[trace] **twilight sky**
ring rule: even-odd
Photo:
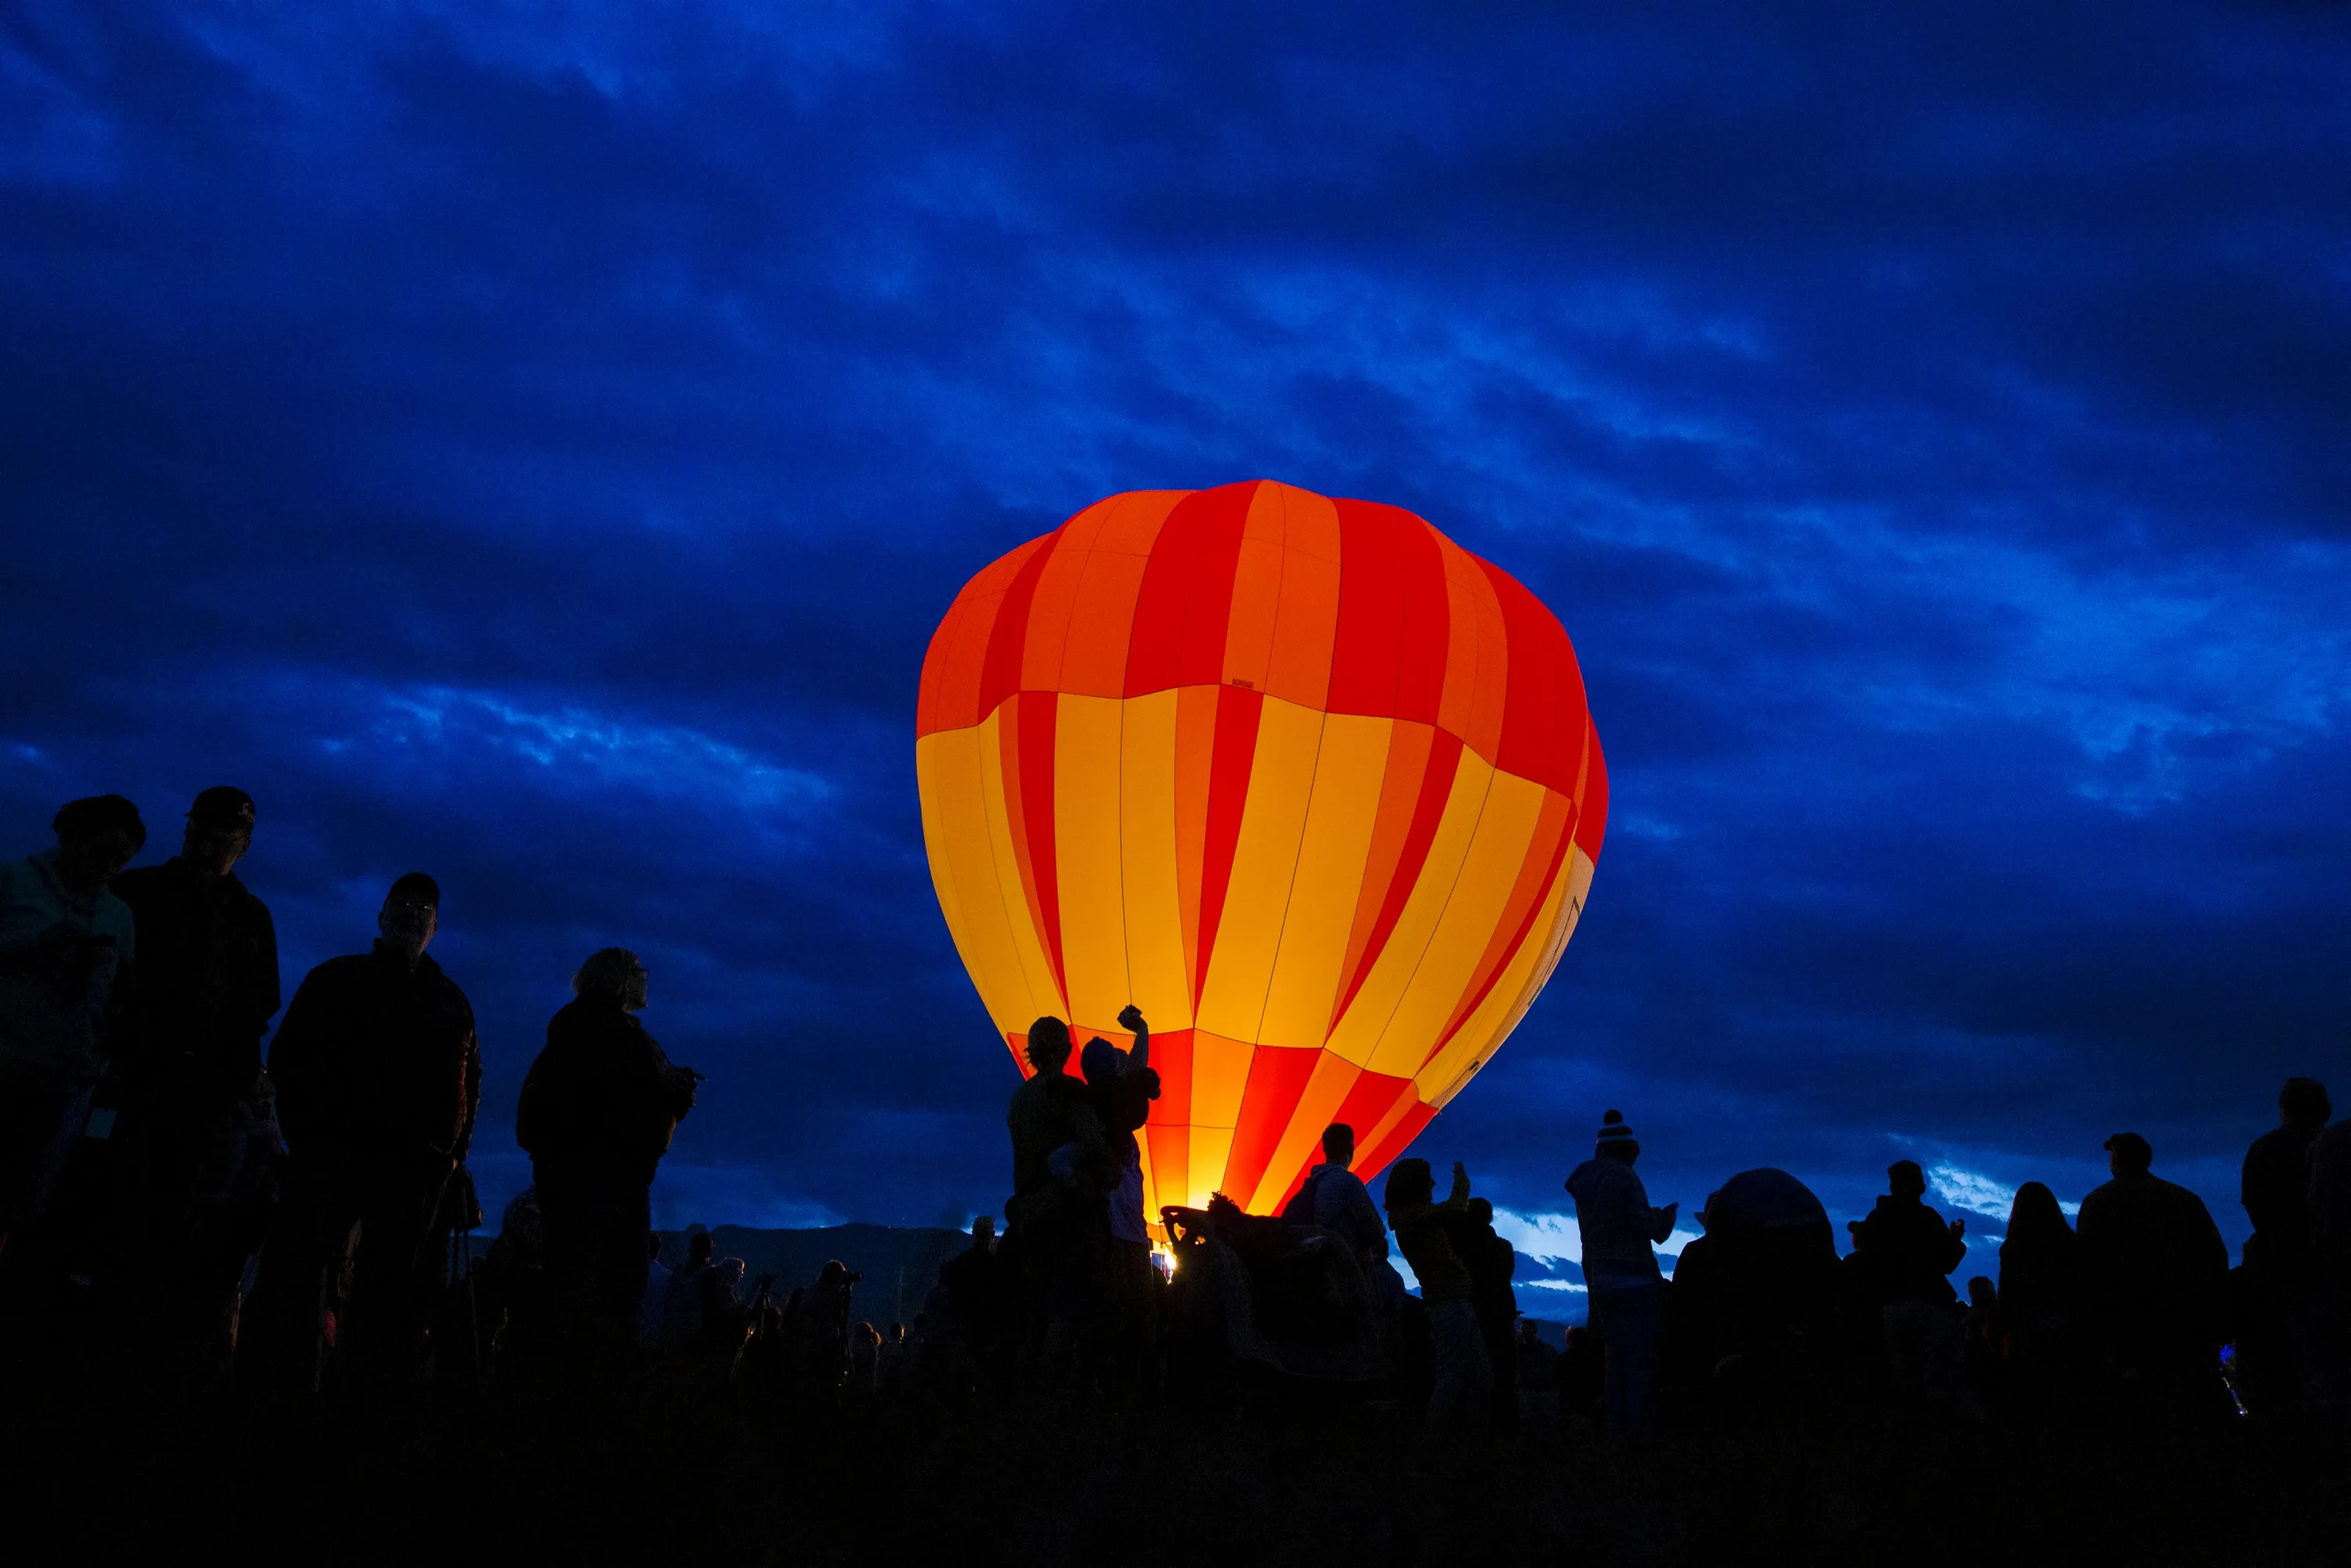
[[[1514,1040],[1415,1147],[1472,1174],[1562,1260],[1560,1183],[1612,1104],[1641,1130],[1651,1195],[1692,1207],[1733,1170],[1782,1165],[1852,1217],[1908,1153],[1988,1239],[2007,1187],[2035,1175],[2077,1200],[2126,1125],[2241,1239],[2234,1166],[2290,1071],[2319,1074],[2351,1103],[2351,6],[1731,7],[889,5],[775,5],[0,6],[0,500],[13,567],[0,580],[0,821],[21,854],[66,798],[118,789],[143,806],[162,858],[195,789],[235,781],[260,800],[246,881],[276,911],[287,977],[365,943],[387,881],[421,867],[444,885],[440,957],[479,1009],[489,1083],[476,1171],[494,1199],[528,1179],[510,1136],[513,1095],[581,956],[621,942],[653,969],[649,1028],[712,1079],[656,1189],[665,1222],[958,1221],[1007,1190],[1000,1106],[1017,1079],[955,957],[925,871],[912,762],[915,678],[929,632],[967,575],[1106,492],[1267,477],[1409,507],[1542,595],[1575,639],[1612,769],[1612,826],[1583,926]]]

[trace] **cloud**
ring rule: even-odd
[[[1576,944],[1516,1038],[1424,1136],[1425,1152],[1467,1155],[1538,1257],[1572,1268],[1558,1184],[1604,1106],[1642,1125],[1650,1189],[1691,1209],[1736,1169],[1794,1169],[1840,1217],[1866,1210],[1892,1130],[1944,1152],[1972,1214],[2031,1174],[2086,1191],[2105,1134],[2131,1124],[2216,1199],[2288,1073],[2340,1071],[2351,751],[2338,380],[2351,356],[2348,43],[2327,14],[2156,5],[2131,27],[1996,5],[1969,30],[1648,7],[1613,16],[1376,5],[1346,17],[1198,5],[801,8],[405,5],[282,15],[196,3],[110,12],[26,6],[0,30],[0,455],[16,553],[0,586],[0,811],[29,849],[63,798],[121,788],[164,823],[195,789],[235,777],[264,802],[250,879],[277,911],[289,976],[360,941],[383,880],[430,864],[450,893],[444,951],[485,1018],[494,1145],[563,977],[592,946],[624,940],[656,964],[655,1030],[714,1079],[674,1157],[744,1176],[738,1200],[920,1218],[1000,1203],[1005,1060],[932,907],[908,757],[913,692],[929,632],[972,570],[1109,491],[1265,476],[1409,506],[1535,587],[1574,636],[1610,761],[1615,822]]]

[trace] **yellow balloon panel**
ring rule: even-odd
[[[1525,588],[1407,513],[1261,482],[1209,491],[1113,497],[975,577],[934,638],[918,706],[917,771],[935,887],[963,960],[1016,1061],[1030,1021],[1047,1014],[1123,1041],[1113,1019],[1130,1000],[1150,1019],[1165,1091],[1143,1137],[1148,1201],[1201,1203],[1216,1189],[1259,1208],[1279,1204],[1315,1157],[1321,1128],[1334,1119],[1356,1127],[1359,1171],[1381,1169],[1498,1049],[1546,980],[1581,910],[1606,818],[1605,772],[1565,632]]]

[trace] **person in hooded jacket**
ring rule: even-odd
[[[518,1100],[516,1139],[531,1159],[546,1238],[546,1278],[557,1335],[574,1354],[592,1360],[621,1361],[630,1353],[644,1290],[651,1183],[677,1126],[695,1103],[698,1074],[673,1063],[634,1015],[647,1004],[648,972],[632,952],[613,946],[591,955],[572,979],[573,998],[550,1019],[546,1045],[528,1071]]]

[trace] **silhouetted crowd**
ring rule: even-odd
[[[1677,1234],[1677,1207],[1648,1202],[1634,1129],[1612,1109],[1564,1186],[1575,1207],[1589,1320],[1552,1345],[1516,1300],[1517,1256],[1458,1163],[1442,1197],[1427,1160],[1395,1161],[1376,1198],[1356,1171],[1354,1131],[1337,1124],[1279,1215],[1249,1215],[1225,1199],[1145,1214],[1139,1136],[1161,1092],[1145,1018],[1127,1007],[1124,1046],[1039,1019],[1007,1117],[1013,1177],[1003,1235],[982,1215],[908,1324],[860,1318],[857,1273],[839,1260],[782,1292],[696,1230],[669,1267],[648,1204],[656,1168],[701,1083],[643,1028],[648,971],[624,948],[585,959],[520,1090],[515,1131],[534,1175],[477,1259],[483,1217],[467,1168],[483,1075],[471,1004],[430,955],[441,890],[421,872],[391,883],[370,948],[314,967],[284,1008],[271,914],[235,875],[256,828],[253,799],[224,786],[194,799],[177,856],[128,872],[147,834],[135,806],[117,795],[71,801],[55,818],[56,849],[0,867],[0,1305],[19,1330],[89,1336],[143,1376],[193,1388],[228,1380],[280,1389],[593,1377],[662,1366],[820,1397],[994,1397],[1040,1386],[1129,1402],[1317,1386],[1393,1401],[1433,1432],[1510,1427],[1535,1411],[1585,1411],[1609,1433],[1859,1398],[1960,1418],[2105,1409],[2127,1415],[2340,1425],[2351,1416],[2351,1130],[2314,1080],[2294,1078],[2244,1161],[2241,1200],[2254,1229],[2236,1269],[2201,1198],[2153,1175],[2153,1149],[2135,1132],[2106,1140],[2110,1176],[2069,1215],[2042,1182],[2016,1191],[1996,1274],[1952,1281],[1968,1255],[1964,1222],[1934,1210],[1921,1167],[1902,1160],[1842,1253],[1826,1207],[1785,1171],[1740,1171],[1709,1195],[1668,1277],[1656,1249]]]

